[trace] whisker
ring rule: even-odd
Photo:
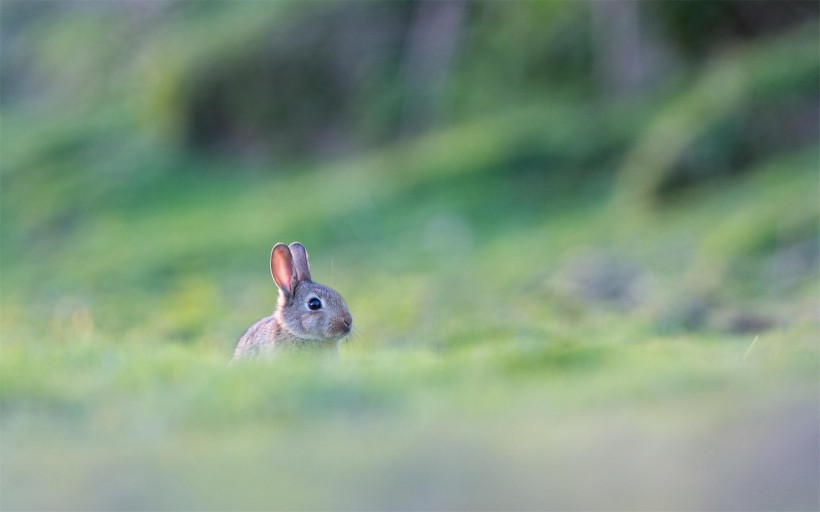
[[[350,331],[344,339],[344,344],[349,345],[353,342],[358,340],[358,335],[359,335],[361,331],[358,327],[354,326],[353,326]]]

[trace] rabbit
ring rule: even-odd
[[[274,314],[258,321],[241,336],[234,351],[233,360],[268,358],[281,350],[300,349],[326,349],[337,353],[339,342],[352,330],[352,316],[343,298],[335,290],[311,281],[308,255],[304,247],[297,241],[288,246],[279,242],[272,248],[270,263],[272,277],[279,290],[278,302]]]

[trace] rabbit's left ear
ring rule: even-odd
[[[273,248],[271,252],[270,268],[272,276],[277,286],[286,299],[289,299],[293,292],[296,282],[296,274],[293,262],[293,258],[288,246],[278,242]]]
[[[298,242],[294,242],[290,244],[289,248],[292,255],[294,271],[297,281],[311,281],[311,277],[310,272],[308,256],[307,252],[303,245]]]

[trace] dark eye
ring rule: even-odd
[[[321,301],[317,298],[311,298],[307,303],[309,309],[313,310],[317,310],[321,308],[322,306]]]

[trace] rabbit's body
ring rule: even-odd
[[[234,352],[234,359],[268,358],[280,350],[321,349],[336,350],[340,340],[350,332],[352,325],[352,317],[342,297],[332,289],[311,281],[307,254],[302,245],[294,242],[289,247],[282,244],[275,245],[271,254],[271,270],[274,280],[279,288],[279,300],[274,314],[258,321],[247,330],[240,339]]]
[[[240,339],[234,352],[234,358],[251,358],[264,357],[272,355],[278,340],[280,347],[290,344],[290,340],[285,341],[285,337],[292,338],[284,333],[274,315],[272,315],[260,320],[247,329]]]

